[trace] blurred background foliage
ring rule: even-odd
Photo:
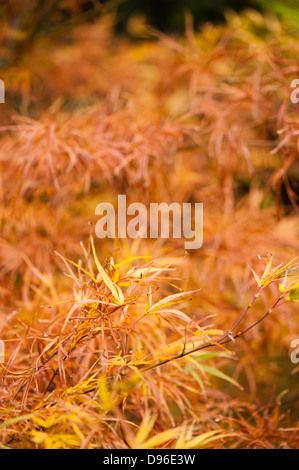
[[[162,0],[157,1],[149,0],[94,0],[90,1],[82,0],[28,0],[21,2],[17,0],[1,0],[0,5],[0,39],[2,43],[0,59],[0,68],[17,59],[20,53],[38,38],[47,35],[53,35],[63,32],[76,25],[93,19],[104,13],[113,12],[115,28],[118,33],[124,33],[136,39],[141,38],[147,30],[147,24],[163,32],[182,32],[185,28],[185,17],[186,11],[191,12],[196,30],[207,21],[217,23],[225,21],[225,12],[230,9],[240,12],[245,9],[252,8],[259,11],[270,10],[274,11],[279,17],[292,21],[295,27],[299,26],[298,0],[275,0],[270,2],[265,0]]]

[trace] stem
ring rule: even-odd
[[[216,341],[212,343],[209,343],[199,346],[188,351],[183,350],[182,353],[165,360],[159,362],[143,369],[141,369],[141,372],[146,372],[160,366],[198,351],[217,345],[217,344],[222,345],[227,343],[243,335],[253,328],[267,317],[277,305],[284,296],[279,296],[271,307],[262,317],[247,328],[241,332],[239,332],[233,336],[231,336],[232,332],[241,321],[244,317],[258,296],[262,288],[258,292],[253,298],[248,306],[238,320],[228,332]],[[229,338],[226,337],[230,336]]]

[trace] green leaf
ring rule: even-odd
[[[211,375],[212,375],[219,378],[231,383],[240,389],[243,390],[243,387],[236,381],[235,380],[224,373],[215,368],[205,365],[201,365],[201,368],[207,372]]]

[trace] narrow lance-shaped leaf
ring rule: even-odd
[[[116,301],[121,305],[123,305],[125,301],[124,302],[124,297],[122,292],[120,288],[115,284],[113,282],[108,275],[104,269],[101,265],[98,259],[95,249],[93,238],[91,236],[91,239],[92,249],[96,265],[99,273],[103,281],[110,290]]]
[[[182,297],[192,294],[199,291],[201,289],[196,289],[198,290],[194,290],[176,294],[171,295],[157,302],[153,305],[151,307],[148,311],[148,313],[151,313],[156,311],[160,309],[160,307],[164,307],[172,305],[180,302]]]

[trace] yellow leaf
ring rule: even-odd
[[[151,417],[149,412],[146,412],[140,428],[136,436],[136,442],[141,444],[142,443],[146,440],[152,429],[154,425],[157,418],[157,415],[155,414]]]
[[[182,320],[187,322],[191,322],[191,320],[187,315],[180,311],[175,309],[162,309],[158,311],[160,314],[167,313],[168,313]]]
[[[30,418],[34,416],[33,414],[26,414],[19,416],[3,422],[1,423],[0,424],[0,429],[5,428],[11,425],[16,423]]]
[[[181,302],[181,298],[184,296],[189,295],[193,293],[197,292],[201,289],[198,289],[194,290],[181,293],[171,295],[157,302],[153,305],[152,305],[148,311],[149,314],[158,310],[162,307],[173,305],[173,304]]]
[[[99,273],[103,281],[110,290],[116,301],[119,305],[123,305],[124,303],[124,297],[122,292],[120,288],[115,284],[113,282],[108,275],[104,269],[101,265],[98,259],[95,249],[93,238],[91,236],[91,241],[92,249],[96,265]]]
[[[181,428],[182,427],[178,427],[176,428],[167,430],[156,435],[151,438],[144,443],[143,442],[142,448],[147,449],[151,449],[157,446],[159,446],[171,440],[176,439],[178,438]]]

